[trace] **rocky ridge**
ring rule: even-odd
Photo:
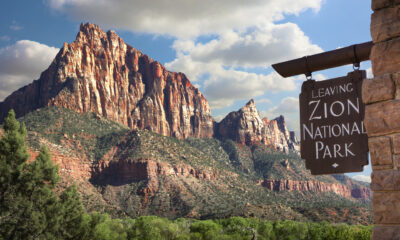
[[[285,120],[283,116],[270,120],[261,117],[256,107],[253,98],[243,107],[237,111],[229,113],[217,126],[217,135],[225,138],[229,138],[243,144],[249,145],[260,144],[272,146],[275,149],[288,152],[288,150],[299,151],[299,142],[296,137],[294,132],[288,131]]]
[[[213,120],[207,101],[199,90],[193,86],[184,74],[167,71],[162,65],[126,43],[113,31],[105,32],[94,24],[82,24],[75,41],[64,45],[48,69],[42,73],[39,79],[13,93],[0,104],[0,120],[6,115],[9,109],[13,108],[19,116],[23,116],[28,130],[32,157],[37,153],[38,145],[49,146],[54,162],[60,165],[60,173],[65,187],[73,182],[78,183],[87,209],[104,211],[104,207],[117,208],[127,215],[134,216],[156,214],[160,216],[173,217],[181,216],[198,217],[247,215],[246,202],[255,207],[257,215],[270,217],[270,208],[260,212],[257,206],[272,206],[279,199],[292,198],[286,214],[291,217],[303,215],[292,208],[298,206],[298,196],[302,196],[306,203],[314,198],[314,192],[318,192],[322,200],[331,207],[329,192],[336,193],[338,200],[358,204],[358,199],[369,199],[368,189],[340,184],[330,176],[318,178],[309,175],[298,156],[290,157],[291,153],[273,157],[270,152],[276,149],[286,152],[298,150],[298,141],[293,132],[288,131],[283,116],[270,120],[261,117],[252,99],[240,110],[231,113],[218,124]],[[286,173],[272,178],[265,173],[271,169]],[[302,178],[293,178],[293,173],[299,169]],[[274,214],[280,216],[280,210],[274,209]],[[258,185],[258,179],[270,179],[261,181]],[[260,166],[266,166],[261,172]]]
[[[211,114],[208,102],[200,91],[194,87],[183,73],[170,72],[163,66],[138,50],[127,44],[112,30],[105,32],[96,25],[88,23],[81,25],[75,41],[69,44],[65,43],[47,70],[42,73],[39,79],[34,81],[30,84],[17,90],[0,103],[0,119],[4,119],[10,109],[14,109],[18,118],[36,109],[48,106],[57,106],[74,110],[79,113],[92,112],[127,126],[132,129],[147,129],[165,136],[171,136],[181,139],[185,139],[189,137],[210,138],[216,135],[233,139],[243,144],[263,144],[270,145],[279,150],[298,150],[298,143],[294,133],[287,130],[283,116],[271,120],[261,119],[252,99],[247,105],[237,112],[231,112],[217,127]]]
[[[260,184],[270,190],[281,192],[279,191],[311,191],[316,193],[329,192],[333,192],[344,197],[350,198],[351,197],[358,199],[366,199],[364,200],[370,199],[370,189],[365,187],[354,187],[347,185],[336,183],[327,183],[316,181],[300,181],[285,179],[280,180],[266,179],[262,181],[261,180]]]
[[[294,152],[284,153],[263,145],[246,146],[227,139],[191,138],[184,140],[163,136],[147,130],[132,130],[122,125],[93,113],[80,114],[68,109],[56,107],[46,107],[32,112],[19,119],[27,125],[28,135],[27,143],[32,156],[36,155],[42,144],[48,146],[54,162],[58,164],[61,181],[60,190],[73,183],[77,185],[87,211],[107,212],[115,216],[130,216],[155,215],[172,218],[183,217],[204,218],[238,216],[253,216],[271,219],[289,219],[347,221],[354,223],[369,222],[370,213],[368,209],[370,198],[365,184],[358,183],[345,176],[313,176],[305,169],[304,162]],[[339,210],[344,203],[353,213],[344,219],[322,213],[328,211],[342,216]],[[241,163],[246,167],[246,171],[236,163]]]
[[[31,111],[46,106],[58,106],[71,109],[79,113],[90,111],[127,126],[132,129],[147,129],[165,136],[172,136],[182,139],[190,137],[213,137],[213,121],[207,101],[199,90],[193,86],[183,73],[169,72],[159,63],[126,43],[113,31],[105,32],[96,25],[88,23],[80,25],[80,30],[75,41],[69,44],[65,43],[48,69],[42,73],[39,79],[13,93],[0,104],[0,119],[4,118],[10,109],[14,109],[18,117],[22,116]]]

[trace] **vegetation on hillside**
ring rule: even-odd
[[[57,172],[57,167],[53,165],[47,148],[43,147],[34,162],[27,163],[29,156],[25,145],[26,129],[24,124],[20,124],[15,118],[15,113],[11,110],[3,125],[5,136],[0,139],[0,238],[7,239],[75,239],[78,235],[79,228],[83,219],[84,210],[79,198],[79,196],[74,186],[69,187],[62,192],[60,196],[55,195],[54,189],[60,179]]]
[[[183,217],[192,217],[201,219],[218,218],[228,218],[234,216],[244,216],[257,217],[270,220],[288,219],[302,221],[317,221],[344,222],[354,224],[358,223],[367,224],[372,222],[370,204],[351,199],[329,192],[324,193],[289,191],[276,192],[267,189],[259,184],[260,179],[283,179],[319,181],[327,183],[345,183],[349,178],[340,179],[329,176],[312,176],[305,168],[304,163],[296,154],[277,152],[266,146],[249,147],[238,144],[228,139],[204,139],[192,138],[185,140],[162,136],[147,130],[132,130],[92,113],[79,114],[71,110],[54,107],[50,107],[37,110],[26,115],[20,120],[26,124],[28,131],[28,145],[34,149],[39,149],[43,144],[66,156],[74,156],[94,166],[113,150],[111,161],[122,162],[152,161],[162,163],[172,169],[176,166],[183,166],[215,176],[211,180],[197,178],[193,176],[159,175],[146,179],[131,181],[123,185],[107,184],[97,184],[95,180],[76,183],[85,208],[89,210],[109,213],[114,217],[137,217],[145,215],[155,215],[172,219]],[[63,172],[60,190],[66,188],[71,182],[78,181]],[[285,168],[284,162],[289,162],[289,169]]]
[[[4,134],[0,140],[0,239],[80,239],[113,240],[136,239],[140,240],[173,239],[236,239],[332,239],[361,240],[370,238],[372,226],[321,223],[285,221],[277,221],[273,222],[254,218],[231,217],[226,219],[200,220],[179,218],[175,220],[153,216],[147,216],[135,218],[111,219],[108,215],[95,212],[86,213],[80,200],[79,194],[75,186],[70,186],[58,195],[54,191],[59,181],[58,168],[52,164],[48,150],[44,147],[34,161],[28,163],[27,148],[25,144],[26,132],[25,125],[16,121],[14,112],[11,111],[3,124]]]

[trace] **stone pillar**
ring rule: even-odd
[[[400,0],[372,0],[372,8],[374,12],[371,18],[371,34],[374,44],[370,57],[372,63],[372,67],[374,78],[365,80],[363,84],[363,100],[366,104],[365,115],[365,125],[369,139],[369,145],[372,167],[373,171],[371,175],[372,180],[371,187],[373,194],[372,200],[373,218],[375,226],[373,230],[372,240],[400,239]]]

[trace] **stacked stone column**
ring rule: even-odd
[[[374,44],[370,56],[374,78],[365,80],[363,84],[363,100],[366,105],[365,116],[365,125],[369,138],[369,146],[373,171],[371,175],[372,180],[371,185],[371,189],[373,192],[372,202],[374,226],[372,239],[377,240],[396,239],[400,239],[400,0],[372,0],[372,8],[374,12],[371,18],[371,34]]]

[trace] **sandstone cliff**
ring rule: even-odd
[[[104,117],[91,113],[80,114],[72,110],[56,107],[47,107],[29,113],[20,119],[27,125],[28,135],[27,143],[30,148],[32,157],[36,156],[41,145],[48,146],[54,162],[59,165],[61,180],[60,191],[75,182],[81,194],[81,198],[88,212],[94,211],[107,212],[115,216],[130,216],[155,215],[172,218],[182,217],[203,218],[239,216],[251,216],[272,219],[287,219],[300,218],[306,220],[328,220],[332,222],[369,223],[370,211],[365,206],[369,205],[368,189],[359,188],[366,185],[355,182],[344,176],[313,176],[305,169],[304,162],[294,154],[284,154],[263,145],[249,146],[224,140],[201,138],[192,138],[185,140],[180,140],[173,137],[164,137],[147,130],[131,130]],[[357,204],[346,209],[355,212],[347,217],[342,215],[343,204],[347,204],[349,200]],[[244,164],[249,170],[245,173],[235,164],[234,159]],[[270,181],[263,180],[259,182],[254,179],[279,179]],[[326,210],[338,215],[324,214]],[[226,142],[230,143],[230,148],[226,148]],[[323,208],[315,208],[316,203]]]
[[[229,113],[217,126],[217,134],[222,137],[231,139],[243,144],[249,145],[260,144],[268,145],[278,150],[285,151],[289,150],[299,151],[299,143],[293,132],[289,132],[286,126],[286,123],[283,116],[277,118],[272,120],[265,118],[262,119],[255,105],[254,100],[250,100],[246,105],[237,111]]]
[[[57,106],[74,110],[79,113],[93,112],[109,119],[120,123],[132,129],[147,129],[165,136],[173,136],[183,140],[189,137],[209,138],[216,134],[236,140],[240,143],[249,145],[261,143],[282,151],[290,150],[298,150],[298,142],[293,132],[288,132],[283,115],[271,121],[261,118],[252,100],[245,106],[237,112],[232,112],[216,127],[207,101],[199,90],[191,84],[184,74],[167,71],[161,64],[126,43],[113,31],[105,32],[96,25],[88,23],[81,25],[75,41],[69,44],[65,43],[47,70],[42,73],[39,79],[34,81],[30,84],[17,90],[0,103],[0,121],[4,118],[10,109],[14,109],[18,118],[34,110],[47,106]]]
[[[207,101],[199,90],[193,86],[183,73],[169,72],[160,64],[138,50],[127,44],[113,31],[105,32],[96,25],[88,23],[80,25],[80,30],[75,41],[69,44],[65,43],[48,69],[43,72],[38,80],[14,92],[0,104],[0,119],[4,119],[9,110],[13,107],[18,118],[35,109],[47,106],[58,106],[71,109],[80,113],[91,111],[134,129],[147,129],[166,136],[173,136],[178,138],[197,137],[213,137],[213,124],[214,124]]]
[[[344,197],[348,198],[352,197],[358,199],[370,200],[371,196],[370,193],[370,189],[365,187],[352,185],[353,184],[346,184],[346,185],[338,183],[328,183],[316,181],[309,181],[283,180],[278,180],[266,179],[260,182],[260,184],[268,189],[280,192],[281,191],[311,191],[316,193],[329,192],[333,192]]]

